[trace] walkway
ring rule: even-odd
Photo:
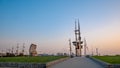
[[[104,68],[102,67],[96,63],[89,59],[85,57],[75,57],[73,58],[72,58],[63,62],[62,62],[50,67],[51,68]]]

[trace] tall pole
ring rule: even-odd
[[[93,56],[94,55],[93,46],[92,47],[92,51],[91,49],[92,53],[91,55]]]
[[[72,57],[72,52],[71,43],[71,39],[69,39],[69,43],[70,51],[70,57]]]
[[[18,56],[19,50],[18,52],[19,47],[19,43],[17,43],[17,47],[15,48],[17,48],[16,53]]]
[[[11,51],[10,47],[8,50],[8,53],[12,52]]]
[[[2,49],[1,53],[1,57],[3,57],[3,53],[4,54]]]
[[[96,48],[96,55],[98,56],[99,55],[98,52],[98,48]]]
[[[80,29],[79,18],[78,20],[78,35],[79,45],[80,55],[81,57],[82,52],[81,51],[82,47],[81,46],[81,36]]]
[[[12,55],[14,51],[14,47],[12,47]]]
[[[86,39],[84,37],[84,56],[86,56],[86,50],[87,46]]]
[[[24,55],[25,43],[23,43],[23,47],[22,51],[23,55]]]
[[[75,40],[77,43],[78,38],[77,40],[77,30],[76,19],[75,22]],[[78,52],[77,51],[77,44],[76,42],[75,51],[77,57]]]
[[[77,42],[77,33],[78,29],[77,31],[76,19],[75,22],[75,39]]]

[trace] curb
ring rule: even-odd
[[[120,64],[113,64],[107,63],[98,59],[97,59],[93,57],[88,56],[90,57],[88,57],[87,55],[87,59],[88,58],[99,64],[105,68],[120,68]]]
[[[27,63],[15,62],[0,62],[0,68],[46,68],[46,64],[36,63]]]
[[[106,66],[110,65],[110,64],[97,59],[89,56],[90,57],[86,57],[88,58],[99,64],[105,68],[109,68]]]
[[[67,58],[63,58],[53,61],[46,63],[46,68],[51,67],[51,66],[64,61],[70,58],[68,56]]]
[[[70,58],[68,57],[64,58],[63,58],[49,62],[45,64],[37,63],[26,63],[12,62],[0,62],[0,68],[47,68],[51,66],[64,61]]]

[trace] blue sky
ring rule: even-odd
[[[25,42],[26,44],[26,48],[29,48],[29,44],[31,43],[35,43],[40,46],[38,46],[38,50],[40,49],[39,47],[44,47],[40,50],[44,49],[46,49],[42,51],[46,52],[47,49],[44,48],[49,47],[56,47],[52,49],[54,54],[54,49],[58,49],[59,50],[62,48],[66,51],[68,51],[68,49],[64,49],[68,47],[68,39],[71,38],[74,40],[74,25],[75,19],[79,19],[80,20],[81,28],[81,32],[83,37],[87,37],[88,41],[89,45],[93,45],[94,42],[92,41],[91,40],[91,37],[96,36],[98,35],[99,37],[99,34],[96,35],[96,31],[100,29],[102,31],[106,29],[105,33],[107,31],[108,31],[110,26],[116,30],[117,28],[118,30],[120,29],[118,25],[120,25],[119,22],[120,24],[119,18],[120,20],[120,1],[118,0],[0,0],[0,43],[1,49],[8,47],[6,46],[10,47],[15,46],[16,42],[21,43]],[[119,31],[117,31],[115,32],[119,34]],[[98,37],[96,37],[92,39],[94,40]],[[96,45],[100,43],[95,42],[96,43],[95,46]],[[108,34],[111,33],[110,31]],[[56,51],[59,52],[61,52],[60,51]],[[103,30],[101,29],[104,28]],[[92,42],[89,42],[90,39],[90,41]]]

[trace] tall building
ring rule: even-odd
[[[37,56],[37,50],[36,52],[37,45],[33,44],[31,44],[29,50],[30,57],[31,56]]]

